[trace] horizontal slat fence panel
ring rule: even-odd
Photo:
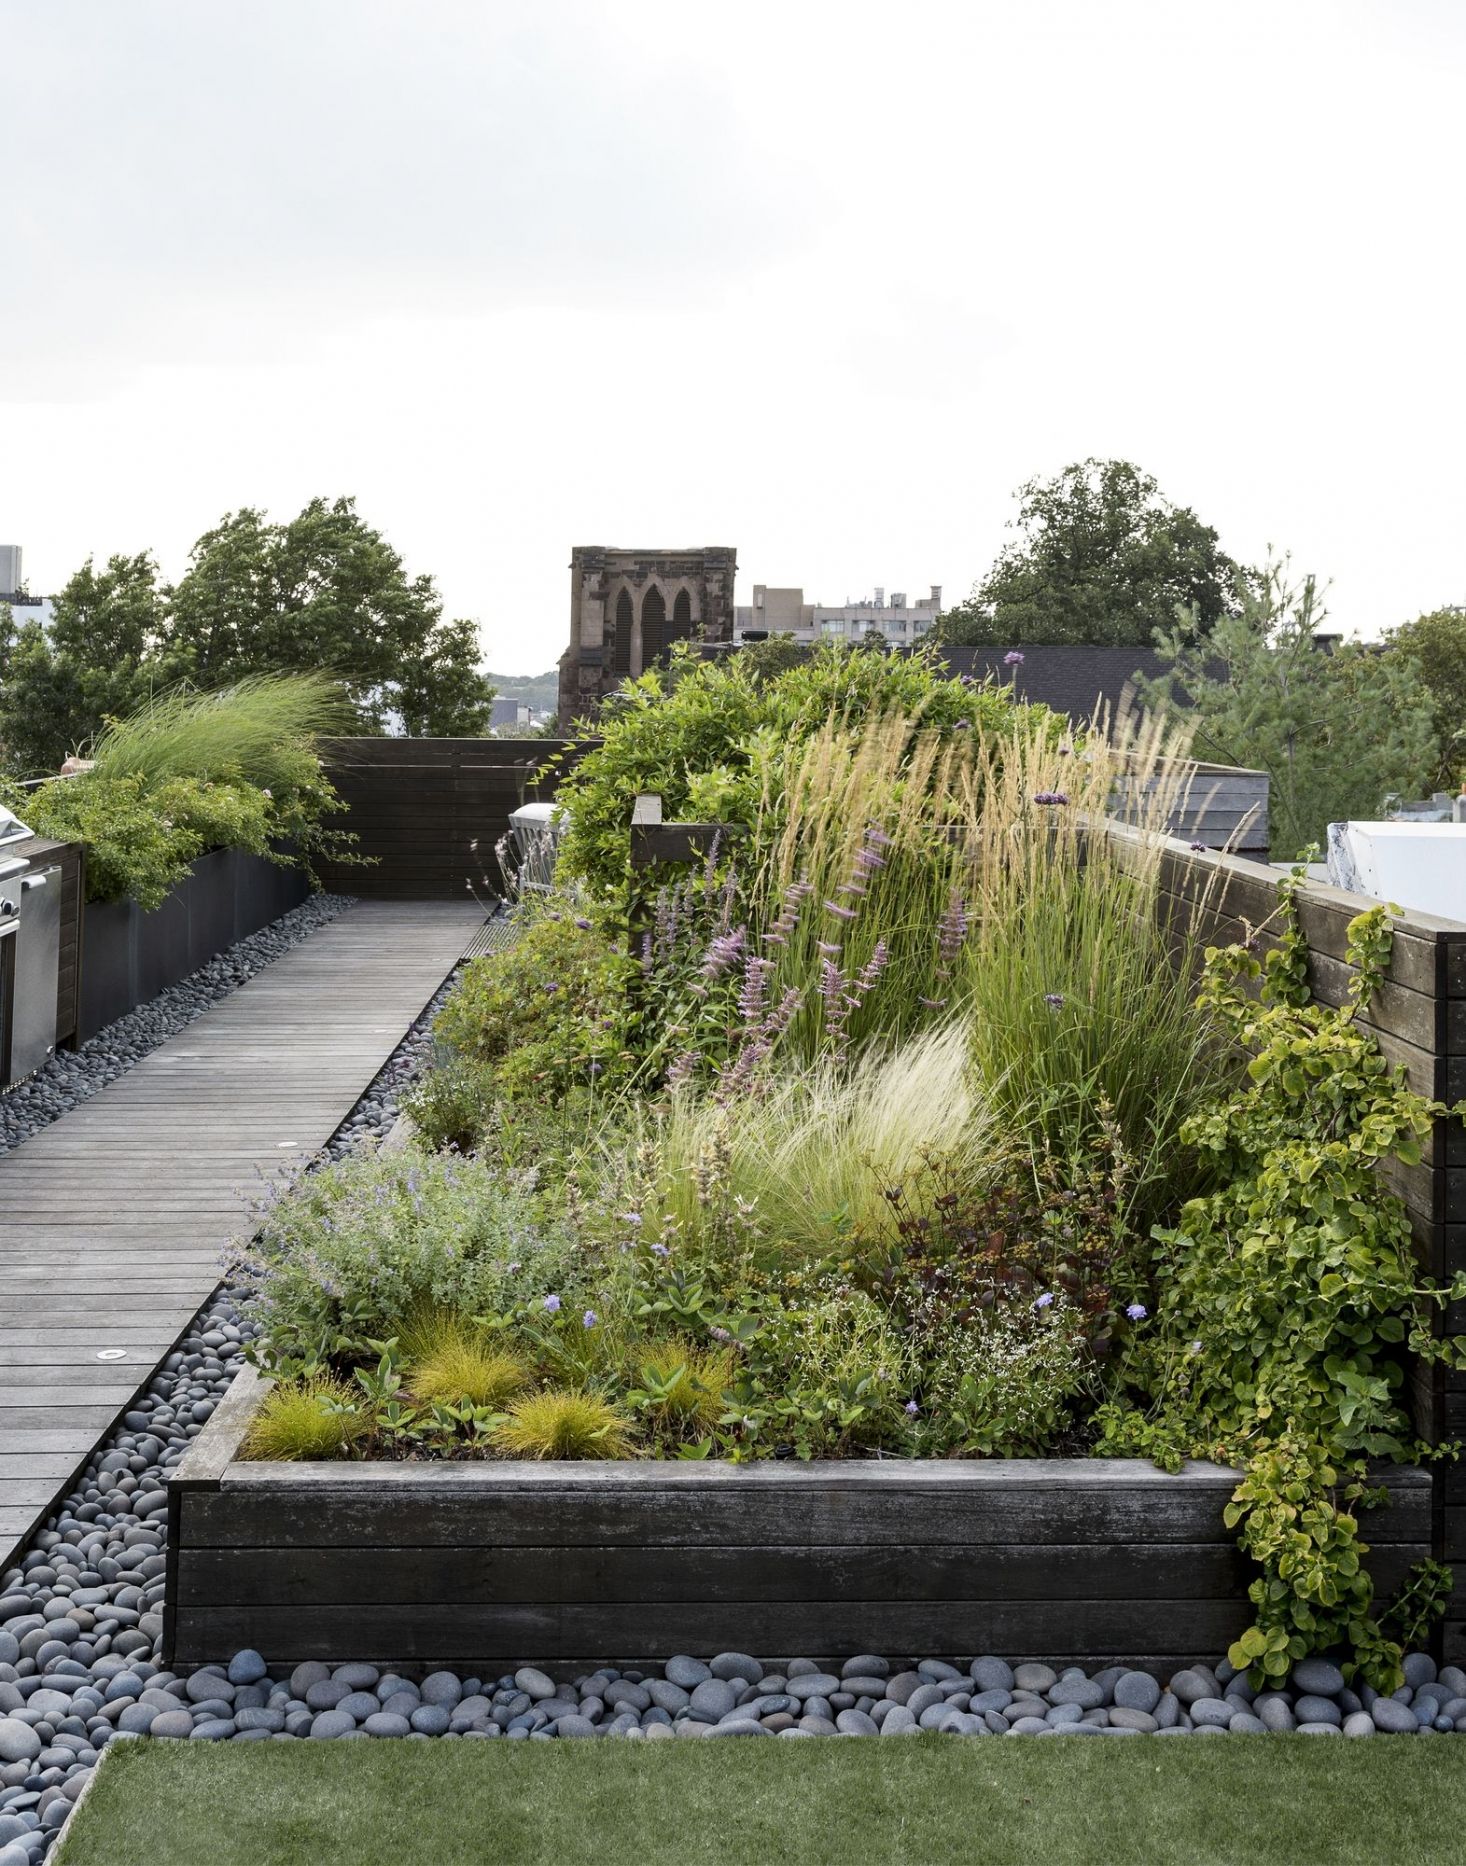
[[[368,862],[326,863],[321,870],[327,886],[364,897],[406,899],[465,899],[471,893],[487,898],[503,891],[494,845],[508,832],[510,815],[521,803],[553,797],[558,774],[539,775],[548,761],[567,751],[567,740],[364,738],[325,741],[323,752],[331,778],[350,812],[336,822],[358,838],[357,853]]]

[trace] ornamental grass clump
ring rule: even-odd
[[[209,692],[183,685],[160,694],[127,719],[108,721],[89,750],[94,770],[102,777],[141,777],[150,789],[178,777],[246,782],[275,792],[316,779],[319,767],[314,748],[318,737],[352,730],[353,711],[338,682],[323,673],[261,674]]]
[[[370,1425],[345,1383],[329,1375],[320,1375],[298,1382],[280,1382],[270,1387],[253,1418],[240,1450],[245,1460],[278,1461],[332,1460],[348,1455],[370,1431]]]
[[[146,909],[157,909],[197,857],[213,849],[232,848],[311,868],[316,857],[355,861],[353,835],[326,827],[324,819],[344,808],[324,773],[315,745],[317,734],[341,729],[351,716],[334,682],[320,675],[258,676],[210,693],[183,686],[157,696],[129,718],[109,721],[91,749],[91,768],[11,798],[39,832],[85,846],[89,900],[134,899]]]
[[[413,1397],[426,1404],[474,1407],[500,1411],[530,1382],[530,1371],[519,1357],[494,1350],[462,1333],[444,1338],[439,1346],[424,1357],[410,1361],[406,1384]]]
[[[627,1399],[658,1433],[677,1439],[712,1431],[722,1414],[725,1393],[734,1378],[734,1355],[725,1347],[706,1347],[679,1339],[643,1341],[629,1357],[626,1376],[634,1383]]]
[[[875,1241],[891,1234],[891,1188],[904,1187],[918,1219],[938,1190],[930,1166],[939,1157],[949,1175],[973,1187],[988,1182],[1000,1169],[1005,1146],[970,1058],[972,1035],[967,1019],[958,1018],[923,1031],[904,1044],[872,1047],[845,1063],[829,1053],[802,1067],[788,1064],[764,1078],[756,1093],[731,1103],[691,1084],[675,1093],[662,1108],[644,1111],[619,1145],[649,1147],[656,1156],[659,1222],[677,1235],[683,1249],[701,1253],[727,1231],[726,1219],[742,1210],[752,1222],[743,1231],[771,1261],[818,1257],[855,1240]],[[618,1156],[612,1156],[605,1196],[613,1199]]]
[[[521,1398],[492,1433],[493,1444],[505,1457],[540,1460],[609,1460],[630,1457],[632,1449],[625,1418],[608,1401],[587,1393],[568,1389],[550,1389]]]

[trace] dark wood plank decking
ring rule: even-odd
[[[0,1570],[6,1565],[157,1366],[219,1280],[219,1256],[266,1178],[279,1177],[329,1138],[474,936],[483,914],[472,902],[360,902],[217,1005],[111,1085],[0,1159]],[[120,1349],[126,1358],[102,1361],[100,1352]]]

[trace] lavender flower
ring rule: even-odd
[[[838,957],[843,949],[839,944],[821,940],[816,942],[817,950],[823,954],[832,957]]]
[[[945,1009],[948,1003],[948,998],[935,998],[919,995],[919,1001],[924,1007],[936,1010]]]
[[[1044,994],[1044,1002],[1050,1009],[1055,1010],[1061,1009],[1066,1001],[1065,994],[1054,992]]]
[[[1200,841],[1191,841],[1188,846],[1191,852],[1207,852],[1208,845]]]
[[[747,928],[739,927],[727,933],[716,936],[709,944],[701,968],[701,976],[711,981],[731,969],[743,956],[747,941]]]
[[[906,1401],[904,1409],[908,1415],[914,1417],[918,1415],[920,1409],[915,1399]]]
[[[590,1329],[596,1326],[598,1322],[598,1318],[595,1311],[588,1309],[584,1313],[582,1319],[582,1324],[585,1329]]]
[[[574,923],[577,928],[581,930],[588,931],[591,927],[591,923],[589,919],[584,917],[576,917]]]
[[[1136,1322],[1146,1319],[1148,1311],[1145,1305],[1137,1301],[1128,1305],[1125,1312],[1129,1319]]]
[[[682,1051],[668,1069],[667,1080],[668,1086],[674,1087],[688,1079],[702,1058],[702,1051],[694,1049]]]
[[[845,921],[853,921],[857,916],[855,910],[833,901],[825,900],[823,904],[826,910],[838,918]]]
[[[665,1259],[671,1254],[669,1248],[666,1244],[659,1242],[655,1242],[650,1245],[651,1253],[657,1257]]]
[[[558,1313],[561,1307],[561,1301],[558,1295],[552,1293],[546,1296],[543,1301],[544,1311],[550,1314]]]
[[[639,1228],[644,1222],[642,1213],[635,1211],[629,1211],[618,1215],[621,1222]]]
[[[712,1326],[709,1331],[711,1338],[721,1343],[726,1343],[732,1339],[731,1333],[727,1328],[719,1326]]]
[[[1016,667],[1024,663],[1025,657],[1023,653],[1015,649],[1007,652],[1003,658],[1003,665]]]
[[[1070,800],[1068,794],[1061,791],[1040,791],[1034,793],[1032,800],[1035,804],[1045,806],[1060,806],[1067,805]]]
[[[756,955],[749,955],[745,961],[743,977],[738,996],[739,1011],[746,1026],[759,1023],[764,1013],[769,977],[774,969],[773,962]]]
[[[1054,1293],[1046,1291],[1039,1295],[1032,1305],[1035,1310],[1044,1310],[1051,1306],[1055,1300]]]
[[[969,922],[964,899],[959,890],[953,888],[939,927],[938,952],[938,975],[944,978],[948,976],[968,932]]]

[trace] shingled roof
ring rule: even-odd
[[[953,673],[1013,685],[1018,695],[1026,701],[1042,703],[1077,720],[1089,720],[1100,701],[1115,709],[1127,687],[1134,687],[1138,674],[1152,680],[1166,673],[1167,665],[1155,650],[1134,646],[1117,647],[1082,644],[1021,644],[999,647],[942,646],[937,652]],[[1021,663],[1006,664],[1005,656],[1016,651],[1024,656]]]

